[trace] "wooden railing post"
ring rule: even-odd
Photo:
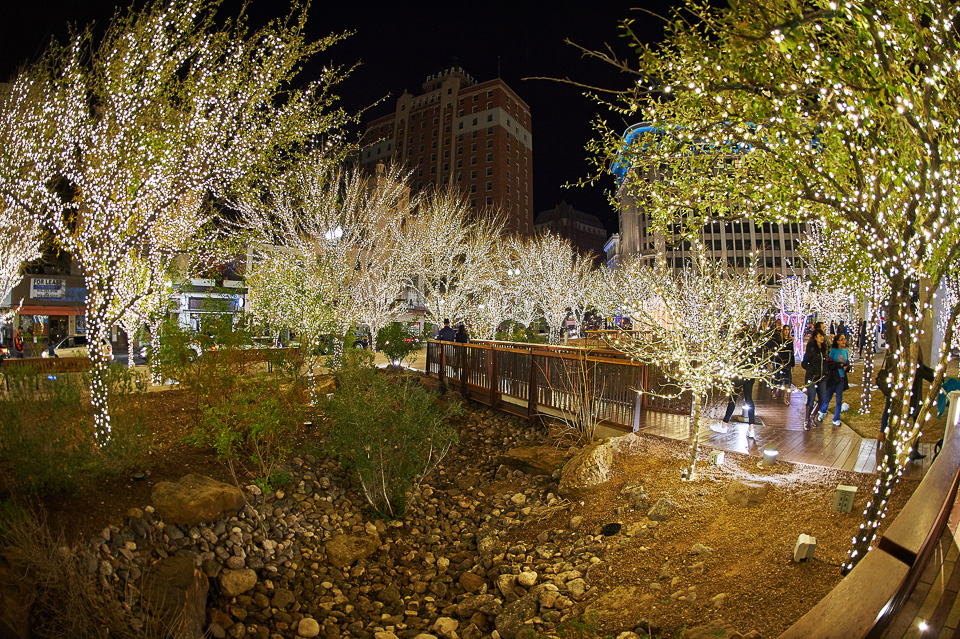
[[[527,416],[530,420],[536,415],[537,395],[537,385],[536,362],[534,351],[532,347],[528,352],[530,359],[530,380],[528,386],[528,397]]]
[[[471,365],[469,355],[469,348],[467,344],[462,344],[458,346],[463,350],[459,355],[458,359],[460,362],[460,372],[461,394],[464,398],[468,398],[467,381],[471,369]]]
[[[497,392],[499,385],[497,378],[496,355],[495,349],[491,346],[487,351],[487,375],[490,386],[489,398],[491,408],[497,408]]]
[[[440,358],[438,374],[438,377],[441,383],[441,386],[446,387],[446,346],[444,342],[439,342]]]

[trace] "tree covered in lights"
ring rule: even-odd
[[[14,136],[15,163],[4,163],[3,203],[27,211],[43,224],[80,265],[86,286],[86,310],[92,368],[91,392],[97,438],[101,443],[111,434],[106,382],[107,352],[101,347],[110,329],[136,301],[137,295],[121,298],[124,261],[150,253],[161,235],[166,247],[194,239],[209,221],[209,210],[200,204],[271,168],[301,140],[339,126],[345,117],[330,108],[329,86],[341,76],[339,69],[328,70],[303,90],[289,90],[287,86],[306,58],[336,41],[336,36],[312,43],[304,39],[305,15],[300,11],[251,33],[241,17],[214,28],[217,3],[200,0],[157,0],[141,10],[117,15],[99,40],[89,28],[73,35],[65,45],[52,45],[41,61],[18,77],[11,88],[9,133]]]
[[[338,354],[342,352],[343,337],[353,324],[366,323],[374,333],[404,310],[396,303],[406,279],[406,259],[403,253],[405,224],[416,201],[410,201],[406,177],[394,166],[372,177],[358,171],[348,171],[335,159],[320,151],[310,154],[287,173],[269,181],[249,197],[234,202],[243,217],[242,226],[257,242],[248,276],[250,307],[255,318],[270,327],[294,330],[307,353],[313,353],[333,334]]]
[[[580,307],[589,296],[589,288],[592,283],[591,272],[593,267],[592,260],[580,256],[569,241],[551,233],[527,239],[512,238],[512,254],[523,281],[521,286],[533,299],[548,327],[550,344],[559,344],[564,323],[569,310]]]
[[[633,321],[633,332],[617,334],[611,345],[637,361],[657,366],[678,390],[669,397],[690,393],[692,401],[690,432],[690,460],[684,477],[694,478],[703,408],[711,393],[733,394],[737,378],[769,379],[772,375],[767,369],[771,354],[763,348],[770,336],[757,331],[759,321],[769,307],[765,287],[755,271],[731,271],[724,264],[707,259],[700,245],[696,243],[697,252],[692,264],[680,270],[670,269],[661,258],[651,268],[627,261],[620,280],[608,279],[607,286],[626,284],[629,290],[638,294],[636,299],[624,298],[622,303]],[[617,296],[619,291],[611,291],[610,296]]]
[[[435,324],[442,325],[445,318],[455,322],[464,319],[467,303],[465,287],[460,286],[460,279],[464,276],[463,259],[467,252],[470,235],[470,208],[464,196],[455,189],[443,189],[428,193],[420,202],[415,215],[407,222],[408,229],[404,236],[403,252],[409,264],[409,285],[416,290],[426,309],[428,315]]]
[[[587,52],[633,75],[631,85],[607,103],[632,121],[645,120],[658,132],[625,148],[616,131],[605,131],[594,145],[600,167],[615,159],[631,167],[656,166],[670,179],[646,182],[635,169],[626,186],[643,192],[653,213],[666,223],[683,216],[694,229],[712,216],[749,216],[780,223],[792,220],[819,221],[826,230],[848,234],[853,239],[860,272],[876,270],[887,282],[887,341],[895,357],[889,440],[879,478],[844,569],[849,569],[871,546],[913,441],[927,418],[943,378],[948,350],[932,355],[935,375],[915,420],[910,418],[910,395],[933,293],[960,251],[958,160],[960,73],[958,53],[957,2],[934,0],[880,0],[870,3],[839,3],[830,1],[748,0],[719,8],[707,1],[689,0],[668,22],[663,43],[647,46],[624,23],[624,37],[631,39],[632,53],[626,58],[607,52]],[[958,307],[949,309],[952,327]]]
[[[34,218],[19,210],[11,208],[3,208],[4,204],[0,201],[0,300],[9,295],[22,279],[23,264],[41,257],[39,228]],[[13,315],[13,310],[8,313],[0,313],[0,321],[4,321],[6,315]],[[15,306],[19,303],[17,299],[12,301]]]

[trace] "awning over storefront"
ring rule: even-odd
[[[20,315],[36,315],[59,316],[72,316],[83,315],[85,310],[81,308],[66,306],[48,306],[24,305],[16,312]]]

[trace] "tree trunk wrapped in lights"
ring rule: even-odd
[[[101,442],[110,436],[107,390],[102,383],[106,362],[99,344],[128,303],[116,303],[119,266],[130,255],[143,255],[159,229],[169,238],[193,238],[211,217],[199,204],[211,195],[220,196],[289,156],[290,150],[306,138],[339,128],[345,118],[340,111],[323,112],[330,103],[328,87],[342,76],[339,69],[325,70],[320,79],[299,91],[285,91],[307,57],[338,40],[334,36],[313,44],[305,40],[305,16],[299,12],[250,34],[242,19],[228,22],[216,32],[210,32],[217,4],[203,0],[173,0],[151,3],[144,9],[117,16],[101,40],[95,41],[92,29],[75,34],[66,46],[53,46],[41,62],[21,75],[12,86],[13,99],[24,108],[13,116],[25,141],[14,146],[30,151],[19,159],[29,184],[3,182],[5,202],[18,202],[45,225],[81,266],[87,291],[87,324],[90,334],[96,438]],[[42,176],[33,166],[52,164],[50,172]],[[183,207],[184,202],[195,202],[197,207]]]
[[[587,52],[633,75],[631,85],[617,94],[611,105],[616,111],[649,123],[648,132],[626,146],[618,132],[606,130],[593,145],[600,174],[614,160],[617,167],[631,167],[622,187],[634,191],[665,224],[684,216],[687,228],[697,228],[712,217],[750,216],[768,222],[815,221],[852,239],[857,251],[859,272],[880,272],[888,284],[886,340],[895,358],[890,427],[878,483],[843,570],[849,570],[870,549],[912,445],[938,392],[948,358],[948,349],[929,354],[936,376],[912,417],[909,396],[925,336],[923,327],[936,289],[960,253],[960,186],[955,169],[960,163],[960,35],[955,27],[959,7],[956,0],[881,0],[871,3],[797,3],[790,0],[752,0],[718,8],[703,0],[691,0],[666,28],[666,42],[653,47],[636,40],[629,61],[609,52]],[[645,180],[651,166],[666,180]],[[951,331],[957,318],[955,305],[947,324]],[[625,36],[632,37],[629,23],[624,23]]]
[[[697,252],[693,265],[678,271],[668,268],[661,259],[651,268],[628,264],[623,277],[629,290],[642,293],[640,298],[622,301],[633,322],[633,332],[619,334],[611,340],[611,345],[638,361],[658,367],[679,389],[676,393],[650,392],[665,397],[678,397],[686,392],[692,395],[690,435],[690,458],[685,477],[693,479],[697,455],[703,405],[712,392],[733,395],[736,379],[769,379],[772,374],[767,369],[771,354],[763,348],[770,336],[756,331],[759,321],[769,306],[765,288],[755,269],[747,272],[732,272],[724,264],[711,262],[697,244]]]

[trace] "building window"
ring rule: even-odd
[[[476,170],[472,170],[471,173],[471,179],[476,179],[477,175],[477,174]]]
[[[471,151],[475,152],[477,149],[477,145],[476,143],[472,143],[471,147]]]
[[[477,164],[477,160],[476,156],[472,156],[474,157],[471,157],[471,165],[475,165],[474,166]]]
[[[478,133],[475,129],[473,132],[472,130],[471,137],[474,139],[476,139],[478,135]]]
[[[432,148],[435,149],[437,148],[437,143],[435,139],[432,143]]]
[[[487,93],[487,97],[492,97],[493,95],[493,90],[488,90]]]
[[[487,122],[492,122],[493,120],[493,116],[492,114],[488,114],[487,117]]]
[[[463,128],[463,123],[461,120],[458,125],[458,130],[462,130]]]
[[[473,126],[476,126],[478,123],[478,118],[473,118],[472,123]]]
[[[444,128],[444,132],[448,134],[451,130],[451,126],[450,125],[446,125]]]
[[[436,167],[431,165],[430,170],[431,175],[435,174],[436,172]]]
[[[486,203],[488,207],[493,205],[493,200],[492,196],[487,196],[486,201]]]
[[[488,135],[492,135],[493,131],[493,129],[492,127],[488,127],[487,132]]]
[[[511,177],[511,175],[509,171],[508,172],[507,170],[506,175],[507,180],[509,180]]]
[[[487,167],[486,171],[486,175],[488,176],[492,176],[493,171],[492,167]]]
[[[493,185],[492,181],[488,181],[487,183],[486,181],[486,190],[488,191],[492,191],[493,189]]]
[[[476,102],[478,101],[479,97],[479,95],[478,94],[474,94],[473,97],[473,101]]]
[[[470,193],[475,193],[476,191],[476,184],[471,184],[470,189]]]
[[[488,153],[486,158],[488,162],[492,162],[493,158],[493,154],[492,153]]]
[[[421,153],[424,152],[425,148],[423,144],[419,145],[419,150]]]
[[[449,158],[449,149],[445,149],[444,152],[444,158]]]
[[[462,168],[462,159],[458,159],[456,164],[457,168]]]

